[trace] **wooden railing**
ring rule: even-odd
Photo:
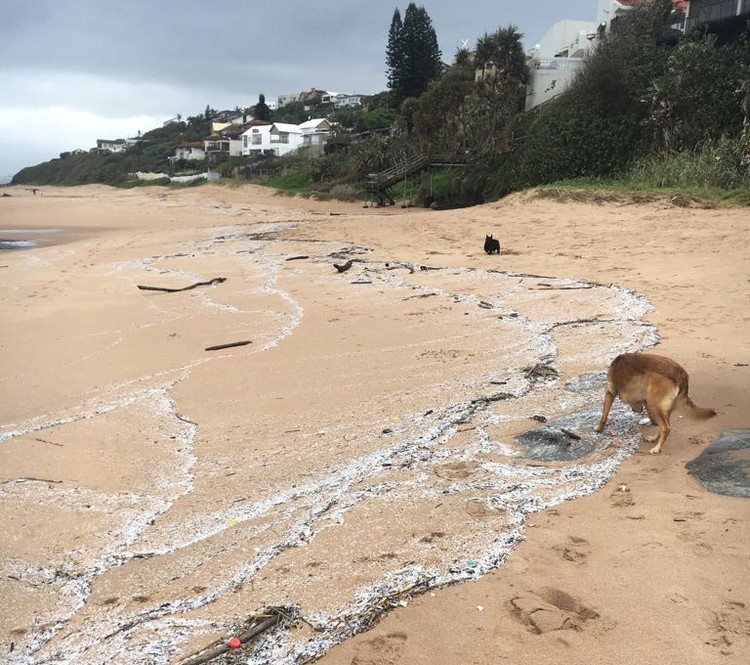
[[[368,192],[384,191],[409,175],[425,168],[430,164],[430,156],[421,152],[406,159],[403,163],[377,173],[369,174],[366,183]]]

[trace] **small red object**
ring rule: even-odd
[[[229,640],[227,644],[230,648],[235,649],[240,647],[241,646],[241,642],[238,637],[234,637]]]

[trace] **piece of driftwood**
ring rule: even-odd
[[[592,284],[591,285],[575,286],[554,286],[540,285],[537,287],[529,287],[529,290],[541,290],[545,291],[558,290],[587,290],[591,289],[596,286]]]
[[[277,624],[281,618],[281,614],[274,612],[256,622],[246,631],[237,637],[241,646]],[[191,656],[181,662],[181,665],[203,665],[231,650],[233,647],[229,646],[228,642],[226,642],[214,647],[202,654],[195,656]]]
[[[197,282],[188,286],[179,288],[158,287],[142,285],[137,285],[137,288],[141,290],[155,291],[166,292],[170,293],[190,290],[200,286],[210,286],[222,283],[227,279],[223,277],[219,277],[206,281]]]
[[[582,437],[579,435],[571,431],[561,427],[561,431],[566,435],[572,439],[578,441],[580,441]]]
[[[6,484],[14,482],[23,481],[43,482],[48,483],[60,484],[64,481],[43,478],[33,477],[18,477],[16,478],[8,479],[0,482],[0,484]]]
[[[542,378],[556,378],[559,376],[559,372],[555,368],[543,363],[539,363],[522,369],[526,378],[535,381]]]
[[[336,269],[339,273],[342,273],[346,271],[352,266],[353,262],[351,259],[342,265],[337,264],[333,264]]]
[[[287,261],[299,260],[303,259],[307,259],[310,257],[307,255],[298,255],[296,256],[292,256],[285,259]]]
[[[235,347],[247,345],[252,343],[251,340],[244,340],[210,346],[205,348],[206,351],[211,351],[218,350]]]
[[[38,437],[34,437],[34,440],[47,444],[56,446],[63,447],[64,444],[58,443],[44,439]]]

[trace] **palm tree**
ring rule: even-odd
[[[477,82],[470,104],[471,125],[473,136],[472,143],[479,152],[494,152],[507,150],[510,127],[521,112],[524,95],[524,85],[528,78],[528,69],[522,44],[523,36],[515,25],[509,25],[490,34],[485,33],[477,42],[476,55],[477,66],[482,68],[482,76]]]
[[[477,39],[475,50],[475,65],[482,70],[482,78],[484,78],[487,67],[493,61],[494,53],[494,43],[493,36],[485,32],[484,34]]]

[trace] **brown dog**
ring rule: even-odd
[[[684,368],[670,358],[650,354],[628,353],[617,356],[609,366],[602,416],[595,431],[602,432],[606,424],[610,409],[615,398],[619,396],[621,401],[630,405],[633,410],[639,412],[645,407],[652,422],[660,428],[657,435],[644,437],[646,441],[657,443],[650,451],[653,455],[659,453],[670,431],[670,415],[674,407],[680,405],[686,406],[693,417],[704,419],[717,415],[714,409],[697,407],[688,396],[688,375]]]

